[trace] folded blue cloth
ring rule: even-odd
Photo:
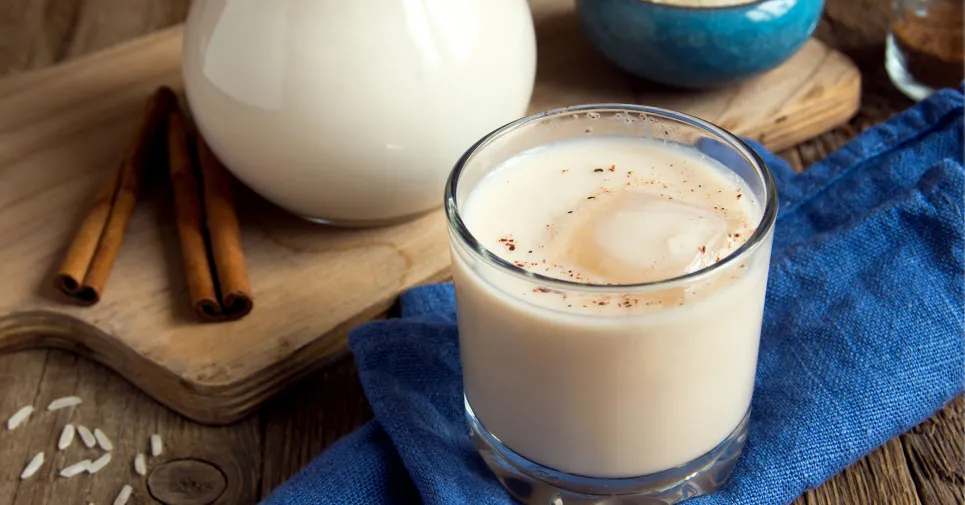
[[[795,175],[784,162],[755,145],[775,174],[780,189],[781,207],[776,229],[748,442],[730,481],[717,493],[688,502],[694,505],[787,503],[895,436],[920,423],[964,389],[965,357],[963,315],[963,185],[963,100],[962,89],[940,92],[887,122],[873,128],[804,173]],[[375,420],[338,442],[266,499],[265,504],[514,504],[471,445],[464,420],[460,366],[451,284],[415,288],[402,296],[402,318],[369,323],[352,332],[350,342]]]

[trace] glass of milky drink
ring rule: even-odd
[[[457,163],[447,184],[446,197],[464,383],[465,409],[471,435],[482,456],[509,492],[526,504],[667,504],[714,491],[727,480],[746,440],[777,202],[774,180],[762,160],[741,140],[717,126],[679,112],[632,105],[587,105],[548,111],[512,122],[475,143]]]

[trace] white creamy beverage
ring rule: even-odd
[[[770,234],[756,254],[726,262],[692,280],[648,287],[624,288],[609,285],[640,284],[676,278],[713,265],[742,247],[760,223],[764,206],[740,178],[695,149],[651,139],[589,136],[550,144],[516,155],[494,169],[473,188],[459,210],[467,229],[482,246],[522,270],[582,284],[570,288],[547,287],[482,264],[457,245],[452,249],[465,394],[475,416],[500,442],[527,459],[562,472],[593,477],[622,478],[654,474],[691,461],[713,449],[735,430],[749,409],[753,386],[769,258]]]
[[[264,197],[298,215],[348,225],[374,224],[408,217],[439,206],[439,196],[452,165],[468,145],[495,128],[525,113],[532,93],[536,66],[536,48],[532,17],[525,0],[408,1],[404,0],[207,0],[193,2],[185,33],[182,71],[191,112],[205,140],[236,177]]]

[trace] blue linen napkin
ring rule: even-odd
[[[887,122],[871,129],[802,174],[795,174],[783,161],[755,145],[775,174],[780,191],[781,207],[776,229],[748,442],[730,481],[718,493],[686,502],[695,505],[788,503],[895,436],[920,423],[964,389],[965,360],[963,308],[963,219],[963,97],[962,88],[943,90]],[[418,287],[402,295],[402,318],[365,324],[351,333],[350,342],[375,419],[331,447],[265,500],[265,504],[514,504],[471,445],[464,422],[459,355],[451,284]]]

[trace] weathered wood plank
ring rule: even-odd
[[[364,396],[354,361],[349,357],[306,379],[270,403],[262,410],[264,419],[264,464],[262,478],[262,493],[265,497],[275,488],[294,474],[329,445],[372,418],[371,410]]]
[[[186,18],[191,0],[86,0],[76,22],[76,28],[67,47],[65,56],[69,58],[91,53],[181,22]]]
[[[205,478],[202,469],[212,468],[223,477],[223,491],[212,496],[217,504],[253,503],[259,497],[261,467],[261,427],[257,416],[228,427],[209,427],[189,422],[155,402],[105,367],[62,351],[29,351],[0,357],[1,388],[0,415],[7,416],[24,404],[32,404],[38,409],[30,421],[13,432],[3,432],[0,441],[7,457],[0,459],[0,503],[31,505],[59,503],[110,503],[124,484],[133,486],[135,496],[130,503],[158,503],[151,496],[177,497],[164,501],[173,505],[191,503],[187,498],[208,492],[219,483]],[[69,479],[60,477],[59,470],[84,459],[95,459],[106,453],[101,447],[87,448],[77,436],[70,447],[62,451],[55,449],[62,430],[67,423],[102,429],[113,442],[111,463],[95,475],[82,474]],[[184,460],[190,460],[194,472],[176,479],[158,480],[149,491],[146,478],[135,473],[133,462],[138,452],[146,455],[149,475],[160,473]],[[19,474],[28,460],[38,451],[46,452],[46,463],[31,480],[19,481]],[[58,397],[75,395],[84,400],[80,406],[51,412],[45,410],[50,401]],[[165,451],[157,458],[151,457],[149,438],[154,433],[161,435]]]
[[[48,451],[45,440],[38,440],[34,445],[27,428],[36,418],[30,419],[14,431],[6,431],[6,420],[24,405],[36,405],[40,385],[49,351],[33,351],[15,356],[0,356],[0,424],[0,447],[3,451],[4,457],[0,459],[0,504],[13,504],[20,487],[19,475],[27,463],[38,451]],[[37,475],[42,476],[49,473],[50,464],[46,464]],[[25,486],[22,492],[30,492]]]
[[[931,418],[900,437],[914,482],[916,486],[922,505],[938,505],[965,504],[965,443],[965,396],[959,396]]]
[[[45,3],[35,0],[5,0],[0,9],[0,63],[0,74],[7,74],[33,68],[39,68],[50,64],[57,60],[37,56],[38,50],[34,47],[38,42],[38,34],[45,30],[45,19],[44,15]]]

